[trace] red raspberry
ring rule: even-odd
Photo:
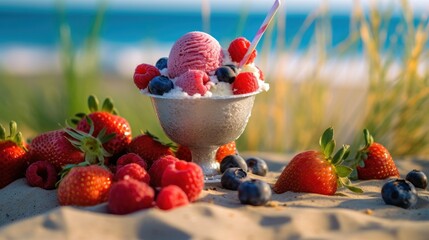
[[[235,39],[231,42],[229,46],[228,51],[232,60],[233,61],[239,63],[243,58],[251,44],[247,39],[243,37],[240,37]],[[248,59],[246,63],[246,64],[253,63],[253,62],[257,55],[257,53],[256,49],[254,50],[253,50]]]
[[[167,155],[162,157],[155,161],[149,170],[149,173],[151,181],[151,186],[156,187],[160,187],[163,174],[167,166],[174,163],[174,162],[179,161],[179,159],[171,155]]]
[[[156,67],[149,64],[141,64],[136,67],[135,72],[133,77],[135,85],[140,89],[146,89],[148,85],[151,80],[155,77],[161,75],[159,71]]]
[[[203,172],[200,166],[192,162],[181,161],[177,161],[172,164],[168,165],[165,170],[162,177],[162,187],[170,185],[175,185],[181,188],[185,192],[188,197],[188,200],[191,202],[195,201],[199,196],[203,189],[204,185],[204,177]]]
[[[134,153],[129,153],[122,155],[117,161],[117,170],[118,170],[122,167],[130,163],[136,163],[142,167],[146,170],[148,169],[147,163],[146,163],[144,159],[139,156],[138,154]]]
[[[28,183],[28,184],[33,187],[39,187],[45,189],[54,189],[58,178],[57,179],[58,174],[56,170],[54,165],[47,161],[37,161],[33,163],[27,168],[25,175]]]
[[[131,178],[127,178],[118,182],[113,183],[111,187],[109,196],[108,201],[108,208],[110,213],[117,214],[122,214],[120,215],[131,213],[139,210],[148,208],[153,207],[154,203],[154,199],[155,193],[153,189],[147,184]]]
[[[196,70],[188,70],[188,71],[180,75],[177,79],[175,84],[181,88],[189,95],[192,96],[196,94],[199,94],[203,96],[208,90],[205,84],[210,80],[208,75],[204,71]]]
[[[169,210],[177,207],[182,206],[189,204],[189,201],[187,196],[185,192],[179,187],[175,185],[170,185],[163,188],[162,188],[157,197],[156,202],[157,207],[163,210]]]
[[[114,176],[116,181],[118,181],[122,180],[127,176],[136,180],[144,182],[148,184],[150,183],[150,177],[146,170],[138,164],[136,163],[130,163],[118,169]]]
[[[234,95],[249,93],[256,91],[259,87],[258,82],[255,76],[252,72],[242,72],[236,76],[236,78],[232,85]]]

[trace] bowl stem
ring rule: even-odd
[[[217,146],[206,146],[202,147],[189,147],[190,150],[192,155],[192,161],[197,164],[201,167],[206,178],[212,177],[220,174],[219,167],[219,163],[215,160],[216,152],[219,147]]]

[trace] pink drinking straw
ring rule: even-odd
[[[252,52],[256,47],[262,36],[266,30],[269,24],[273,18],[280,5],[280,0],[275,0],[275,1],[272,7],[268,13],[264,21],[258,30],[256,34],[251,43],[251,44],[242,60],[241,60],[239,64],[239,68],[241,68],[248,60]]]

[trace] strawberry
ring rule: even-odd
[[[186,194],[180,187],[174,185],[170,185],[161,189],[156,199],[156,204],[158,208],[164,210],[168,210],[173,209],[177,207],[187,205],[189,202],[188,198]]]
[[[91,95],[88,99],[88,105],[91,113],[85,116],[84,114],[76,114],[76,116],[81,117],[80,121],[72,120],[77,123],[76,129],[88,133],[90,130],[90,125],[87,118],[91,119],[94,125],[94,130],[92,133],[93,136],[98,136],[103,130],[103,134],[110,135],[114,134],[113,138],[103,144],[103,146],[107,152],[113,155],[117,155],[126,149],[127,145],[131,142],[132,136],[131,129],[130,125],[126,119],[122,117],[117,115],[117,110],[115,109],[111,99],[109,98],[105,99],[101,109],[99,109],[99,105],[97,97]]]
[[[274,192],[279,193],[283,193],[287,191],[300,192],[315,193],[327,195],[332,195],[337,191],[337,187],[345,186],[352,191],[357,192],[362,192],[362,190],[356,187],[351,186],[348,176],[352,171],[352,169],[346,166],[342,165],[343,161],[349,154],[349,145],[344,145],[332,158],[331,156],[335,147],[335,141],[333,138],[333,128],[328,128],[323,134],[319,142],[321,148],[319,151],[313,150],[302,152],[293,157],[292,159],[283,171],[273,187]]]
[[[228,51],[232,60],[233,61],[238,63],[242,60],[251,44],[247,39],[243,37],[240,37],[235,39],[229,44]],[[246,64],[253,63],[253,62],[257,55],[257,51],[253,50],[246,63]]]
[[[185,146],[181,145],[178,145],[176,150],[175,155],[178,159],[183,160],[189,162],[193,161],[192,160],[192,154],[189,148]]]
[[[237,75],[235,80],[232,84],[233,93],[234,95],[255,92],[259,87],[257,79],[253,73],[251,72],[242,72]]]
[[[228,143],[219,147],[216,153],[216,161],[220,163],[223,159],[225,157],[229,155],[232,155],[237,153],[236,145],[235,141]],[[192,157],[190,149],[187,147],[182,145],[178,145],[177,149],[175,153],[175,154],[178,159],[190,162],[192,161]]]
[[[161,75],[159,71],[156,67],[149,64],[141,64],[136,67],[135,72],[133,76],[133,79],[135,84],[140,90],[142,89],[146,89],[149,83],[154,77],[159,76]]]
[[[33,162],[41,160],[50,162],[52,164],[59,170],[67,164],[78,164],[82,162],[86,162],[90,164],[99,163],[103,164],[105,158],[110,156],[103,147],[103,143],[109,140],[113,136],[105,136],[103,131],[96,138],[92,136],[94,129],[92,126],[88,134],[71,128],[66,128],[43,133],[35,137],[31,142],[29,146],[29,153],[31,162]]]
[[[166,144],[162,143],[159,139],[148,131],[144,133],[133,138],[130,144],[128,145],[127,150],[128,152],[137,154],[147,162],[150,168],[154,161],[155,161],[161,157],[167,155],[174,155],[172,148],[171,150],[172,144]]]
[[[60,205],[91,206],[102,203],[107,201],[110,188],[112,183],[113,175],[107,168],[96,165],[91,165],[87,166],[75,166],[67,173],[63,174],[63,177],[59,184],[57,195]]]
[[[357,171],[358,179],[364,180],[373,179],[385,179],[389,177],[400,177],[399,172],[394,162],[392,157],[389,152],[382,144],[375,142],[373,137],[366,128],[362,131],[364,132],[365,145],[358,151],[354,160],[354,165]]]
[[[27,151],[24,145],[22,137],[22,133],[17,131],[17,126],[16,122],[12,121],[10,123],[10,132],[9,136],[6,136],[6,132],[4,127],[0,123],[0,167],[1,171],[0,178],[0,189],[4,187],[24,175],[25,170],[27,162]]]
[[[123,215],[124,214],[135,212],[139,210],[150,208],[154,206],[154,201],[155,191],[148,184],[136,180],[131,178],[127,178],[118,182],[113,183],[110,192],[107,206],[110,213]]]
[[[216,161],[220,163],[225,157],[229,155],[233,155],[237,153],[236,145],[235,141],[233,141],[231,142],[226,144],[219,147],[216,153]]]
[[[195,201],[199,196],[203,189],[204,185],[204,175],[202,170],[200,166],[192,162],[180,161],[176,161],[166,167],[162,176],[161,186],[165,187],[169,185],[175,185],[181,188],[186,194],[188,198],[189,202]]]

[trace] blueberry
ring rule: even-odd
[[[167,68],[168,59],[167,57],[163,57],[161,58],[157,61],[155,65],[159,70],[164,70],[162,69]]]
[[[247,165],[245,160],[239,155],[237,154],[233,154],[235,155],[229,155],[223,158],[221,162],[220,163],[220,169],[221,173],[225,172],[227,168],[237,167],[243,169],[246,173],[248,170]]]
[[[401,207],[407,209],[415,206],[417,202],[417,193],[415,188],[412,183],[404,179],[395,179],[397,180],[392,180],[384,184],[382,188],[381,193],[383,199],[386,204]]]
[[[220,82],[225,82],[230,83],[234,82],[236,75],[236,74],[232,68],[227,66],[222,66],[218,68],[217,68],[215,72],[215,74]]]
[[[150,93],[158,95],[163,95],[163,94],[168,92],[175,87],[174,86],[173,82],[167,77],[163,76],[157,76],[150,81],[148,86],[149,90]]]
[[[268,167],[265,161],[262,159],[258,157],[251,157],[245,160],[248,167],[248,171],[251,171],[253,174],[261,176],[266,176],[266,175],[268,171]]]
[[[243,182],[250,179],[247,177],[247,173],[240,168],[228,168],[223,174],[221,178],[221,184],[223,188],[231,190],[237,190],[239,185]]]
[[[426,189],[427,185],[428,185],[427,178],[427,177],[424,172],[423,172],[419,170],[413,170],[407,174],[405,179],[412,183],[416,188]]]
[[[237,75],[239,72],[239,70],[237,66],[233,64],[227,64],[224,66],[226,66],[232,69],[235,74]]]
[[[263,181],[257,179],[253,179],[251,180],[245,181],[239,185],[238,190],[238,197],[241,203],[250,205],[257,206],[263,205],[268,202],[271,198],[272,193],[269,184]]]

